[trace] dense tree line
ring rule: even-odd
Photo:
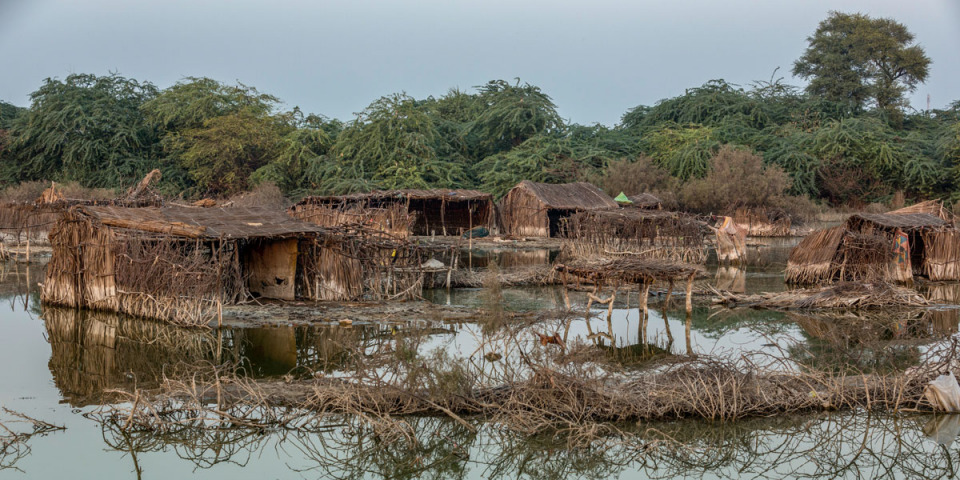
[[[402,93],[378,98],[349,122],[282,108],[279,99],[246,85],[229,85],[207,78],[187,78],[166,89],[122,76],[71,75],[62,80],[48,78],[32,95],[29,109],[0,102],[0,185],[37,180],[75,182],[88,187],[124,188],[155,167],[163,171],[163,192],[186,197],[227,196],[263,182],[273,182],[289,195],[356,192],[377,188],[477,188],[501,195],[522,179],[546,182],[594,181],[610,189],[710,192],[709,178],[728,178],[745,168],[763,171],[777,189],[836,205],[882,201],[900,190],[908,196],[958,199],[960,180],[960,101],[941,111],[908,111],[903,96],[926,78],[929,62],[904,27],[889,20],[833,12],[809,39],[810,49],[794,64],[794,73],[811,80],[804,90],[773,79],[743,87],[715,80],[653,105],[630,108],[616,127],[576,125],[562,119],[550,97],[533,84],[495,80],[468,91],[454,89],[441,96],[418,99]],[[694,198],[681,202],[692,208],[711,209]]]

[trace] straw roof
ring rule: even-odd
[[[582,182],[563,184],[555,184],[537,183],[525,180],[513,188],[526,190],[535,196],[546,208],[568,210],[598,210],[619,208],[619,206],[612,198],[597,187],[589,183]]]
[[[357,193],[344,195],[313,196],[304,198],[298,204],[345,201],[349,202],[369,200],[388,200],[393,199],[403,201],[408,200],[428,200],[433,199],[451,201],[480,201],[493,199],[492,194],[475,190],[449,189],[399,189],[397,190],[379,190],[363,193]]]
[[[297,236],[304,233],[317,233],[325,231],[322,227],[306,223],[288,216],[284,211],[265,207],[197,208],[186,207],[133,208],[106,206],[78,206],[76,212],[91,217],[108,226],[195,238],[199,237],[214,238],[272,238]]]
[[[926,213],[894,213],[876,214],[860,213],[851,216],[847,222],[848,227],[851,227],[857,223],[868,222],[886,228],[897,228],[905,230],[919,230],[927,228],[941,227],[949,224],[946,221],[936,216]]]
[[[632,206],[642,208],[660,208],[662,203],[659,198],[649,193],[643,193],[626,197],[632,202]]]
[[[913,205],[888,212],[888,214],[895,214],[899,215],[910,214],[926,214],[935,216],[949,222],[953,220],[952,215],[949,214],[940,200],[930,200],[922,202]]]

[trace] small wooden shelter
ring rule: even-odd
[[[327,229],[288,217],[282,211],[266,208],[200,208],[184,207],[140,208],[77,206],[62,214],[49,235],[53,251],[41,293],[42,300],[50,304],[120,312],[184,324],[206,324],[222,305],[254,298],[332,300],[353,300],[418,297],[422,283],[419,249],[355,230]]]
[[[290,209],[290,215],[312,223],[349,222],[359,219],[379,225],[385,230],[396,233],[406,227],[412,235],[459,235],[476,227],[483,227],[493,230],[496,226],[496,212],[492,194],[473,190],[435,189],[431,190],[405,189],[334,196],[313,196],[305,198]]]
[[[667,283],[665,305],[669,304],[675,282],[684,282],[686,286],[686,330],[685,335],[688,354],[692,354],[691,332],[692,314],[692,298],[693,282],[696,277],[705,274],[701,266],[661,259],[653,258],[624,257],[568,265],[558,264],[555,268],[561,275],[564,288],[564,298],[567,309],[571,309],[568,291],[572,283],[578,286],[582,282],[590,282],[594,287],[588,298],[585,315],[588,331],[593,335],[590,325],[591,309],[594,303],[607,305],[607,318],[608,334],[599,333],[598,336],[607,337],[614,347],[612,314],[618,291],[637,286],[639,299],[640,325],[638,336],[642,345],[647,346],[648,331],[649,295],[651,286],[658,281]],[[674,339],[666,315],[664,315],[666,334],[671,345]],[[606,286],[612,286],[610,297],[602,298],[602,292]],[[562,341],[567,342],[570,326],[568,319]]]
[[[562,234],[562,221],[577,212],[618,209],[619,205],[608,195],[594,185],[583,182],[564,184],[555,184],[537,183],[525,180],[509,191],[499,203],[502,233],[515,236],[542,237],[556,237]]]
[[[849,217],[844,225],[816,232],[806,238],[792,250],[788,261],[785,278],[788,283],[803,284],[815,284],[846,280],[858,281],[883,280],[903,283],[912,281],[915,276],[923,276],[932,281],[960,280],[960,234],[947,213],[941,209],[933,209],[928,201],[919,207],[915,206],[882,214],[861,213]]]
[[[634,208],[625,208],[616,210],[599,210],[578,212],[568,217],[562,230],[563,243],[562,248],[565,254],[576,258],[628,256],[642,258],[659,258],[697,264],[705,263],[707,255],[705,236],[709,228],[694,216],[682,213]]]
[[[631,203],[624,205],[626,207],[645,209],[659,210],[662,209],[662,201],[654,195],[649,193],[642,193],[637,195],[627,196]]]

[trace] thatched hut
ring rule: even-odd
[[[412,235],[460,235],[474,227],[484,227],[493,230],[496,226],[495,205],[491,194],[473,190],[457,190],[445,189],[423,190],[407,189],[403,190],[379,191],[337,196],[308,196],[289,210],[291,215],[312,223],[327,222],[341,222],[348,223],[359,220],[378,225],[387,231],[396,233],[406,227]]]
[[[568,217],[562,229],[563,251],[569,257],[607,257],[628,256],[640,258],[658,258],[698,264],[705,263],[707,255],[705,236],[709,228],[694,216],[682,213],[632,208],[614,210],[602,210],[578,212]]]
[[[913,213],[915,209],[904,209],[882,214],[861,213],[849,217],[844,225],[811,234],[791,252],[786,271],[786,279],[788,283],[807,284],[822,283],[840,280],[883,280],[897,282],[909,282],[916,276],[924,276],[932,280],[960,280],[960,233],[951,222],[931,213]]]
[[[509,191],[499,203],[502,233],[515,236],[544,237],[556,237],[561,235],[562,229],[561,221],[578,212],[618,209],[619,205],[609,196],[594,185],[583,182],[564,184],[553,184],[537,183],[525,180]]]
[[[61,215],[50,234],[53,253],[41,292],[42,300],[51,304],[120,312],[184,324],[206,324],[221,306],[257,297],[277,299],[350,300],[416,297],[422,284],[419,249],[357,231],[337,231],[302,222],[270,208],[196,208],[186,207],[138,208],[78,206]]]
[[[629,196],[627,198],[631,203],[624,205],[624,206],[643,209],[649,209],[658,210],[662,209],[662,201],[654,195],[649,193],[641,193],[641,194]]]

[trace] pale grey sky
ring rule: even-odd
[[[789,83],[803,84],[788,73],[806,46],[806,39],[831,9],[893,18],[910,28],[933,61],[929,80],[910,97],[915,108],[925,108],[928,93],[935,109],[959,99],[960,0],[681,0],[661,1],[471,0],[320,1],[294,0],[251,1],[149,0],[0,0],[0,99],[23,106],[44,78],[79,73],[106,74],[111,71],[166,87],[186,76],[206,76],[230,83],[239,81],[281,98],[287,106],[346,120],[380,96],[402,91],[418,98],[441,95],[454,86],[468,90],[491,79],[520,79],[540,87],[553,98],[563,117],[576,123],[614,125],[628,108],[683,94],[684,90],[718,78],[745,85],[755,80],[768,80],[776,67]]]

